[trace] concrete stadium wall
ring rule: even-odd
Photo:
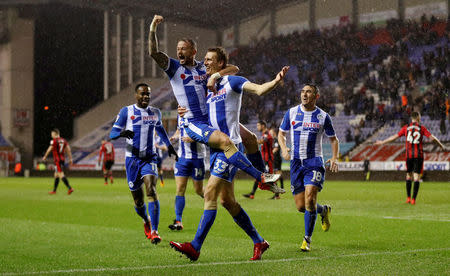
[[[140,82],[146,82],[153,88],[157,88],[169,80],[166,79],[143,79],[138,81],[133,85],[124,89],[107,100],[100,103],[74,120],[74,131],[72,141],[76,141],[77,139],[81,138],[99,126],[115,117],[123,106],[129,105],[135,103],[134,90],[135,85]]]
[[[351,17],[352,13],[352,0],[321,0],[316,2],[316,19],[317,21],[316,26],[319,28],[331,26],[339,24],[340,17],[345,16]]]
[[[167,52],[170,57],[176,58],[176,48],[178,39],[186,37],[189,38],[193,38],[197,43],[197,54],[196,59],[202,61],[206,53],[207,49],[218,44],[218,35],[220,34],[212,30],[191,26],[184,25],[177,23],[167,22]]]
[[[286,34],[291,33],[295,31],[301,31],[309,28],[309,6],[308,2],[302,2],[304,3],[299,3],[278,9],[276,12],[276,16],[275,23],[277,27],[277,34]]]
[[[261,15],[263,16],[258,16],[245,21],[241,21],[239,28],[239,41],[241,45],[251,44],[252,41],[259,40],[263,38],[270,38],[270,15]]]
[[[10,8],[8,11],[8,27],[10,34],[10,40],[5,44],[0,45],[0,124],[2,135],[14,143],[19,149],[22,156],[22,161],[24,168],[32,168],[33,148],[34,111],[34,19],[19,18],[17,10]]]

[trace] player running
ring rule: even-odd
[[[144,220],[144,229],[146,237],[154,244],[158,244],[161,240],[158,231],[160,208],[156,187],[158,173],[156,164],[157,160],[154,134],[155,130],[168,148],[169,156],[174,155],[177,160],[176,152],[171,144],[161,121],[161,113],[159,109],[149,105],[151,88],[145,83],[140,83],[135,88],[136,104],[126,106],[121,109],[113,126],[110,135],[110,139],[117,139],[121,137],[125,137],[127,142],[125,157],[125,161],[127,180],[128,185],[134,200],[136,213]],[[150,219],[148,217],[144,197],[144,189],[143,184],[145,185],[148,201],[148,211]]]
[[[236,147],[228,136],[221,131],[209,127],[206,103],[206,91],[207,87],[215,91],[215,81],[222,76],[235,73],[239,70],[236,66],[226,65],[219,71],[214,74],[207,80],[206,68],[204,63],[195,60],[195,56],[197,51],[196,44],[192,39],[184,38],[179,40],[177,46],[177,56],[178,60],[170,58],[164,53],[159,51],[156,35],[156,31],[157,25],[163,21],[163,17],[159,15],[155,15],[150,26],[149,41],[149,54],[164,71],[168,76],[175,96],[179,105],[188,109],[183,119],[185,128],[188,135],[194,140],[216,149],[222,150],[230,163],[254,177],[260,183],[260,188],[270,190],[275,193],[279,188],[273,183],[278,180],[279,175],[263,173],[264,169],[264,163],[259,151],[255,135],[250,132],[244,127],[240,126],[236,131],[240,131],[245,141],[251,145],[245,145],[247,149],[249,159]],[[256,164],[256,169],[252,164]]]
[[[273,138],[269,131],[267,127],[267,123],[262,120],[257,123],[257,130],[261,132],[261,138],[257,141],[261,146],[261,151],[264,162],[265,163],[266,171],[270,173],[274,173],[273,168]],[[242,196],[252,199],[254,199],[254,196],[258,187],[258,183],[255,181],[254,185],[251,192]]]
[[[115,153],[113,144],[105,139],[103,139],[101,143],[102,143],[100,148],[99,153],[98,165],[102,164],[102,168],[104,179],[104,185],[108,185],[108,177],[110,180],[110,184],[113,184],[112,167],[114,163],[115,157]],[[102,160],[102,154],[103,156],[103,163]]]
[[[423,169],[424,156],[423,151],[423,135],[429,138],[445,151],[445,146],[420,123],[421,115],[417,112],[411,112],[411,123],[404,126],[402,128],[398,133],[391,136],[384,140],[375,142],[375,145],[382,145],[393,141],[402,136],[406,136],[405,148],[406,146],[406,188],[407,198],[406,202],[415,205],[420,185],[420,175]],[[413,195],[411,199],[411,179],[414,179],[414,186]]]
[[[210,158],[211,175],[205,190],[204,212],[199,224],[194,240],[185,243],[169,242],[172,247],[194,261],[199,258],[202,245],[215,219],[217,212],[217,200],[220,194],[222,204],[240,227],[244,230],[254,243],[254,247],[252,260],[259,260],[264,252],[269,248],[269,243],[264,240],[253,225],[248,215],[235,199],[233,180],[238,168],[233,166],[223,151],[212,148]],[[239,150],[243,151],[242,139],[239,133],[239,118],[243,91],[261,96],[274,89],[284,77],[289,67],[284,67],[276,76],[274,80],[261,85],[253,83],[242,77],[236,76],[225,76],[219,79],[216,93],[208,89],[207,103],[210,126],[227,134]],[[224,48],[209,48],[205,58],[206,74],[212,75],[225,67],[228,59]]]
[[[178,116],[178,127],[175,133],[170,139],[171,142],[178,141],[178,160],[175,164],[174,172],[176,185],[175,208],[175,219],[173,223],[169,225],[169,229],[174,230],[183,230],[182,217],[185,204],[185,193],[189,177],[191,177],[193,181],[193,185],[196,193],[203,198],[203,181],[205,174],[204,158],[206,157],[206,148],[204,144],[194,142],[186,133],[183,127],[182,119]]]
[[[53,190],[48,193],[52,195],[57,193],[56,192],[58,186],[60,178],[68,189],[68,196],[74,191],[70,185],[64,173],[65,165],[65,154],[67,154],[69,158],[69,165],[72,165],[73,161],[70,147],[66,140],[60,136],[60,131],[56,128],[51,131],[51,135],[52,139],[48,148],[42,159],[45,161],[47,157],[52,151],[53,155],[53,160],[55,165],[54,182],[54,186]]]
[[[328,161],[331,172],[337,172],[338,168],[337,162],[339,153],[339,141],[335,133],[330,116],[321,109],[316,106],[316,102],[319,97],[319,90],[317,86],[309,84],[304,86],[301,92],[301,104],[290,108],[286,113],[279,128],[278,141],[282,151],[282,155],[286,160],[290,160],[291,190],[294,196],[294,200],[298,211],[304,213],[305,235],[301,247],[301,251],[311,251],[310,244],[318,212],[322,217],[322,227],[324,231],[328,231],[330,227],[330,218],[331,206],[317,204],[317,194],[322,190],[325,177],[325,165],[322,152],[322,137],[324,132],[329,138],[331,143],[332,153],[332,157]],[[292,150],[286,147],[286,133],[290,131],[290,138]]]

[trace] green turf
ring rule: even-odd
[[[165,188],[158,187],[161,206],[160,232],[163,242],[156,246],[144,238],[142,220],[135,214],[130,193],[124,179],[117,179],[114,185],[104,186],[101,178],[68,178],[76,191],[68,197],[66,187],[61,183],[57,195],[47,195],[54,181],[50,178],[0,178],[0,274],[52,274],[95,275],[99,274],[154,275],[269,275],[450,275],[450,183],[423,183],[415,206],[404,204],[404,183],[372,182],[327,182],[323,191],[319,195],[319,202],[333,205],[332,224],[329,232],[323,233],[318,221],[314,234],[311,252],[305,253],[298,250],[304,232],[303,215],[296,212],[291,193],[284,194],[281,200],[268,200],[271,194],[265,191],[258,191],[254,200],[247,199],[241,196],[250,190],[252,184],[247,180],[238,180],[235,186],[237,199],[250,216],[254,224],[263,237],[272,244],[261,261],[250,262],[253,246],[251,241],[224,209],[220,206],[216,220],[203,246],[199,260],[193,264],[169,247],[168,241],[189,241],[193,238],[202,213],[203,200],[194,194],[191,182],[187,190],[186,206],[183,219],[185,228],[182,232],[171,232],[167,227],[174,219],[174,181],[167,178]]]

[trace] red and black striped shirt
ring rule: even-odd
[[[399,137],[404,136],[406,137],[406,144],[405,142],[406,150],[406,159],[417,158],[424,158],[423,153],[423,136],[430,137],[431,133],[423,126],[415,122],[410,123],[410,124],[403,126],[401,130],[397,133]]]
[[[65,150],[68,144],[67,141],[63,138],[59,137],[51,140],[50,144],[52,147],[53,158],[55,163],[59,163],[59,161],[64,161],[65,159]]]
[[[261,151],[263,159],[266,162],[273,161],[273,139],[271,135],[270,136],[269,131],[266,130],[266,131],[262,133],[262,137],[263,141],[261,148]]]

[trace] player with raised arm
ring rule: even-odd
[[[177,155],[169,139],[161,121],[161,113],[159,109],[149,105],[151,88],[145,83],[141,83],[135,86],[135,92],[136,104],[126,106],[121,109],[113,126],[110,135],[110,139],[117,139],[121,137],[125,137],[127,142],[125,157],[126,155],[125,164],[126,168],[127,182],[133,198],[136,212],[144,221],[144,229],[146,237],[154,244],[158,244],[161,240],[158,231],[160,208],[156,187],[158,173],[156,164],[157,160],[154,134],[155,130],[165,145],[168,147],[169,156],[174,155],[177,160]],[[148,201],[148,211],[150,218],[148,217],[144,198],[144,189],[143,184],[145,185]]]
[[[61,179],[68,189],[68,196],[74,191],[70,185],[64,173],[65,165],[65,154],[67,154],[69,158],[69,165],[72,165],[73,161],[72,159],[71,148],[67,142],[64,138],[60,137],[60,130],[55,128],[51,131],[51,135],[52,139],[48,148],[42,159],[46,161],[47,156],[52,152],[53,156],[53,160],[55,165],[54,182],[54,186],[53,190],[48,193],[51,194],[55,194],[60,180]]]
[[[290,160],[291,190],[294,196],[294,200],[298,211],[304,213],[305,235],[300,249],[303,251],[311,251],[310,244],[317,216],[317,213],[321,214],[322,220],[322,227],[324,231],[328,231],[330,227],[330,219],[331,207],[326,205],[321,205],[317,203],[317,194],[322,190],[325,177],[325,165],[322,152],[322,137],[324,133],[329,137],[331,143],[332,153],[332,157],[326,163],[329,163],[329,167],[332,172],[337,172],[338,168],[337,162],[339,154],[339,141],[335,133],[330,116],[321,109],[316,106],[316,102],[320,94],[317,86],[310,84],[306,84],[301,91],[301,104],[290,108],[286,113],[279,128],[278,141],[282,151],[282,155],[286,160]],[[286,136],[289,131],[292,149],[289,149],[286,144]]]
[[[175,218],[173,224],[168,225],[170,230],[183,230],[182,217],[185,204],[185,194],[188,181],[190,176],[192,179],[194,188],[196,193],[203,198],[203,181],[205,174],[204,158],[206,157],[206,148],[204,144],[198,143],[189,138],[184,129],[182,119],[178,117],[178,129],[170,139],[171,142],[178,141],[178,160],[175,164],[174,173],[176,185],[175,208]]]
[[[222,150],[229,161],[235,166],[249,174],[261,183],[259,188],[275,192],[278,188],[274,183],[280,176],[264,173],[264,163],[258,148],[256,136],[250,132],[244,127],[240,126],[239,130],[247,143],[246,147],[249,159],[241,152],[236,147],[228,136],[221,131],[211,128],[208,124],[208,119],[206,103],[206,89],[208,88],[214,91],[216,80],[222,76],[235,73],[239,70],[236,66],[227,65],[221,70],[212,75],[207,79],[205,64],[194,59],[197,51],[196,44],[192,39],[184,38],[179,40],[177,46],[177,59],[169,58],[165,53],[158,51],[158,44],[156,36],[156,31],[157,25],[163,21],[163,17],[159,15],[155,15],[150,26],[149,41],[149,54],[164,71],[168,76],[175,96],[179,105],[187,108],[188,112],[184,116],[184,126],[188,135],[194,140],[207,145],[213,148]]]
[[[102,162],[102,168],[104,179],[104,185],[108,185],[108,178],[110,179],[110,183],[113,184],[112,167],[114,163],[115,157],[115,153],[113,144],[105,139],[103,139],[102,142],[99,152],[99,156],[98,163],[99,167]],[[103,157],[103,163],[102,160],[102,155]]]
[[[420,175],[423,169],[424,156],[423,151],[423,137],[425,136],[429,138],[439,146],[443,150],[445,150],[445,146],[420,123],[421,115],[417,112],[411,112],[411,123],[404,126],[402,128],[398,133],[391,136],[384,140],[375,142],[375,145],[382,145],[393,141],[402,136],[406,136],[405,148],[406,146],[406,188],[407,198],[406,202],[415,205],[420,185]],[[411,179],[414,179],[414,186],[413,195],[411,199]]]
[[[238,168],[231,164],[223,151],[211,147],[210,161],[211,175],[205,190],[204,212],[199,224],[196,234],[192,242],[180,243],[172,241],[170,245],[175,249],[194,261],[198,259],[202,245],[215,219],[217,212],[217,201],[220,194],[222,204],[240,227],[244,230],[254,243],[253,255],[251,260],[259,260],[264,252],[269,248],[269,243],[262,238],[253,225],[248,215],[235,199],[233,180]],[[243,92],[259,95],[266,94],[277,86],[284,77],[289,67],[284,67],[276,76],[272,81],[265,83],[261,85],[253,83],[242,77],[236,76],[224,76],[218,80],[216,93],[208,89],[207,102],[210,126],[227,134],[239,150],[243,152],[242,139],[239,132],[239,118]],[[206,74],[211,75],[226,67],[227,62],[227,56],[224,48],[209,48],[205,58]],[[280,189],[280,193],[285,191]]]

